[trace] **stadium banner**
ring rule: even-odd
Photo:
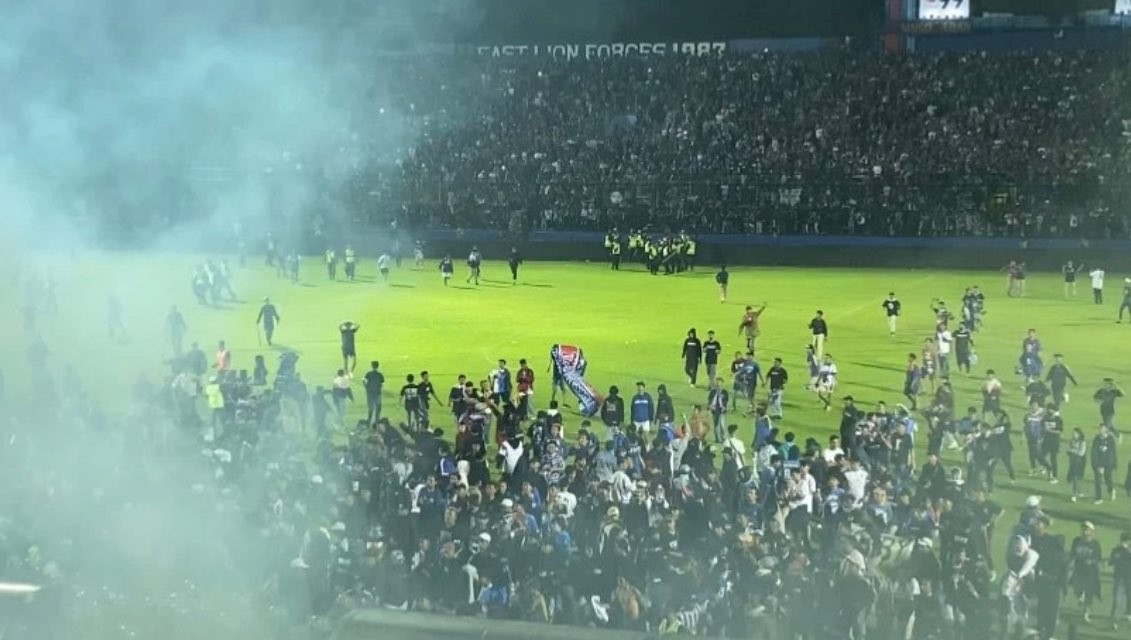
[[[728,50],[727,42],[715,41],[713,42],[630,42],[578,44],[522,45],[482,45],[473,47],[475,55],[486,57],[546,57],[557,60],[592,59],[617,57],[687,55],[698,56],[719,54]]]
[[[1131,0],[1115,0],[1115,3],[1113,13],[1119,15],[1127,15],[1131,14]]]
[[[920,20],[965,20],[970,18],[970,0],[919,0],[919,9],[918,16]]]

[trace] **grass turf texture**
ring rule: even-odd
[[[688,328],[696,327],[702,339],[713,328],[723,344],[722,371],[743,343],[736,333],[744,305],[767,302],[757,356],[765,370],[777,355],[791,374],[781,429],[823,441],[838,428],[840,402],[827,414],[814,395],[804,391],[806,326],[816,309],[823,309],[831,331],[826,351],[834,355],[841,371],[837,398],[851,393],[866,411],[883,399],[891,407],[900,402],[907,353],[917,353],[934,326],[929,301],[937,295],[957,310],[963,287],[979,283],[987,295],[985,325],[975,336],[979,372],[970,377],[954,372],[958,411],[981,402],[978,387],[986,368],[995,368],[1005,384],[1004,401],[1014,418],[1016,485],[1010,485],[999,468],[999,486],[992,499],[1006,508],[992,546],[1000,561],[1008,533],[1027,494],[1042,494],[1054,528],[1069,544],[1083,520],[1095,521],[1106,558],[1121,529],[1128,529],[1131,501],[1122,494],[1114,504],[1071,503],[1063,474],[1068,465],[1062,450],[1062,484],[1029,478],[1024,444],[1020,438],[1024,398],[1020,378],[1012,374],[1026,329],[1037,328],[1048,365],[1054,352],[1062,352],[1080,383],[1064,410],[1067,431],[1081,426],[1091,441],[1100,418],[1091,396],[1104,377],[1126,377],[1131,326],[1114,323],[1121,277],[1110,274],[1106,304],[1094,306],[1086,277],[1074,299],[1064,299],[1060,275],[1034,274],[1023,299],[1006,298],[1003,274],[979,272],[746,268],[732,270],[729,301],[720,304],[712,266],[676,276],[651,276],[634,265],[615,273],[602,264],[527,263],[513,287],[505,263],[488,261],[479,287],[464,283],[467,271],[459,265],[450,287],[444,288],[434,258],[417,271],[408,260],[382,284],[372,260],[360,262],[358,282],[329,282],[318,258],[306,260],[298,286],[278,277],[256,257],[244,269],[234,268],[233,286],[244,301],[219,308],[198,307],[189,289],[189,275],[199,256],[79,255],[65,273],[58,272],[60,304],[86,320],[64,328],[59,319],[40,318],[41,329],[55,358],[74,365],[89,388],[111,406],[122,403],[138,373],[164,374],[161,362],[170,355],[163,323],[170,304],[181,307],[189,326],[186,343],[196,340],[210,356],[220,338],[229,341],[235,369],[252,368],[254,354],[263,353],[273,376],[277,352],[287,348],[300,352],[299,370],[310,387],[328,385],[341,363],[337,325],[346,320],[359,321],[356,396],[347,424],[365,416],[360,378],[373,358],[381,361],[387,380],[384,414],[395,421],[404,417],[395,396],[406,374],[428,369],[442,399],[460,372],[478,382],[504,357],[513,371],[525,357],[537,373],[535,404],[543,409],[549,399],[548,350],[554,342],[582,346],[589,363],[589,380],[602,392],[615,383],[627,399],[636,380],[643,379],[654,396],[656,384],[666,383],[680,414],[707,400],[702,367],[699,388],[690,388],[682,373],[681,344]],[[24,340],[17,313],[9,312],[0,341],[9,396],[21,392]],[[269,296],[282,314],[274,350],[257,344],[255,317],[262,297]],[[125,346],[105,339],[106,296],[112,290],[122,299],[130,338]],[[880,303],[889,291],[895,291],[904,304],[898,334],[890,338]],[[1111,572],[1105,567],[1105,601],[1095,607],[1096,624],[1107,625]],[[19,290],[5,277],[0,287],[8,309],[19,309]],[[1116,483],[1121,484],[1131,445],[1130,437],[1120,446]],[[1131,429],[1131,400],[1117,405],[1117,424]],[[450,436],[454,430],[444,409],[435,409],[433,418]],[[566,410],[566,434],[575,434],[581,416]],[[752,440],[752,420],[738,419],[742,440]],[[948,466],[962,463],[956,452],[945,453]],[[1067,598],[1065,613],[1075,617],[1076,602]],[[1085,634],[1099,633],[1096,626],[1083,625]],[[1085,495],[1092,497],[1089,467]]]

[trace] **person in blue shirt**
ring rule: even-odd
[[[632,422],[637,430],[647,433],[651,428],[651,424],[655,417],[655,406],[651,395],[646,392],[644,383],[641,381],[636,384],[636,394],[632,397],[630,413]]]
[[[1019,360],[1019,373],[1027,378],[1035,377],[1040,379],[1043,369],[1043,363],[1036,346],[1029,343],[1026,347]]]

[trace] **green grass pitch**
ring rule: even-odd
[[[683,376],[680,348],[687,329],[716,330],[727,363],[741,344],[737,331],[743,305],[767,303],[757,355],[765,370],[774,357],[782,357],[791,376],[781,428],[824,441],[838,426],[839,412],[822,412],[815,396],[804,391],[806,325],[816,309],[823,309],[831,331],[826,350],[835,356],[841,372],[837,397],[851,393],[866,410],[880,400],[900,404],[906,354],[917,353],[934,326],[929,301],[937,295],[956,308],[965,285],[980,284],[987,295],[985,326],[975,336],[979,373],[971,377],[952,373],[959,408],[980,403],[978,385],[986,368],[996,368],[1006,384],[1005,401],[1019,426],[1023,401],[1020,379],[1012,374],[1026,329],[1037,328],[1049,362],[1053,352],[1062,352],[1081,384],[1064,410],[1067,428],[1082,427],[1091,440],[1100,419],[1091,395],[1104,377],[1126,378],[1129,371],[1131,325],[1114,323],[1123,274],[1109,274],[1106,305],[1093,305],[1087,278],[1081,278],[1076,298],[1065,299],[1059,274],[1034,274],[1023,299],[1006,298],[1003,273],[953,271],[741,268],[732,270],[729,300],[720,304],[712,266],[673,276],[651,276],[635,265],[615,273],[603,264],[527,262],[515,287],[504,263],[486,262],[480,287],[464,283],[466,269],[459,263],[450,287],[443,287],[435,258],[417,271],[409,259],[382,284],[372,260],[361,261],[357,283],[329,282],[317,257],[306,260],[298,286],[280,278],[256,256],[245,269],[234,268],[233,286],[244,302],[220,309],[197,306],[189,288],[189,275],[199,256],[80,254],[58,274],[60,303],[81,321],[40,320],[50,349],[60,361],[74,364],[89,387],[111,404],[122,401],[139,373],[161,374],[169,351],[162,326],[170,304],[180,306],[189,325],[189,337],[211,354],[220,338],[231,344],[235,369],[252,368],[253,355],[263,353],[273,375],[276,357],[257,343],[256,314],[261,298],[269,295],[282,314],[274,351],[287,348],[301,352],[299,369],[309,386],[329,385],[340,363],[338,324],[348,319],[359,323],[357,379],[376,358],[387,376],[385,414],[395,420],[403,415],[394,396],[406,374],[429,370],[442,398],[459,373],[482,380],[501,357],[516,370],[519,358],[527,358],[537,375],[535,399],[539,409],[549,400],[548,350],[555,342],[583,347],[589,363],[589,380],[602,392],[615,383],[627,398],[636,379],[644,379],[653,393],[657,383],[667,383],[679,414],[706,400],[704,385],[691,389]],[[992,499],[1007,508],[993,546],[1000,553],[1019,506],[1030,493],[1041,493],[1058,531],[1071,540],[1083,519],[1096,521],[1106,557],[1119,530],[1130,528],[1131,501],[1121,494],[1114,504],[1069,503],[1069,487],[1030,478],[1023,442],[1016,441],[1014,462],[1020,476],[1016,486],[1002,480]],[[13,311],[0,343],[9,396],[21,390],[24,334]],[[105,339],[106,295],[113,290],[124,303],[130,340],[125,346]],[[879,303],[892,290],[905,304],[897,336],[890,337]],[[19,293],[5,276],[0,286],[9,309],[18,309]],[[1131,429],[1131,400],[1117,407],[1117,423]],[[1122,483],[1131,437],[1121,444],[1116,482]],[[364,395],[357,381],[358,402],[351,408],[351,421],[364,416]],[[743,418],[740,433],[746,442],[752,438],[752,421]],[[566,411],[567,432],[575,431],[581,417]],[[946,455],[947,465],[962,464],[952,451]],[[453,431],[441,411],[439,425]]]

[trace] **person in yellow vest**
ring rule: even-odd
[[[327,248],[325,252],[325,258],[328,278],[331,280],[336,280],[337,259],[336,251],[332,248]]]
[[[618,238],[614,238],[609,250],[610,255],[611,270],[619,270],[621,261],[622,245],[619,236]]]
[[[697,249],[697,244],[695,238],[688,236],[685,244],[686,248],[685,252],[687,269],[690,271],[694,271],[696,253]]]
[[[351,246],[347,245],[344,253],[345,275],[349,281],[354,281],[356,273],[356,255]]]
[[[213,429],[223,423],[223,415],[225,407],[225,402],[219,379],[217,375],[213,375],[209,379],[205,389],[205,394],[208,406],[211,411],[211,425]]]
[[[666,615],[664,619],[660,622],[658,630],[659,635],[680,635],[683,631],[683,627],[674,611]]]

